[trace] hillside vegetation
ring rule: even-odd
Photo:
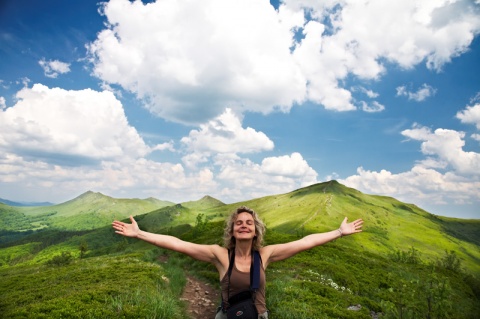
[[[152,211],[156,209],[173,205],[174,203],[153,198],[141,199],[117,199],[98,193],[89,191],[71,200],[61,204],[51,206],[31,207],[12,207],[0,204],[0,216],[5,224],[0,224],[0,230],[11,230],[22,231],[44,229],[44,228],[68,230],[92,230],[110,224],[112,220],[125,218],[131,215],[137,215]]]
[[[180,298],[187,272],[218,286],[218,276],[213,266],[141,242],[116,235],[109,225],[113,218],[126,219],[132,213],[142,229],[176,236],[186,240],[208,244],[221,244],[225,217],[242,204],[256,210],[267,225],[266,245],[295,240],[308,234],[336,229],[345,216],[365,219],[364,231],[360,234],[343,238],[271,265],[267,270],[267,303],[273,318],[459,318],[477,318],[480,311],[480,221],[455,219],[435,216],[415,206],[387,197],[367,195],[332,181],[281,194],[228,205],[208,196],[197,201],[177,204],[150,199],[116,199],[90,192],[63,204],[48,207],[20,208],[0,204],[0,281],[0,318],[187,318],[184,305]],[[95,214],[104,216],[93,220]],[[87,227],[89,219],[94,225]]]

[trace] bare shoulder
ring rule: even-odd
[[[214,245],[210,245],[210,248],[214,254],[218,257],[226,256],[228,259],[228,251],[226,248],[221,246],[217,244],[212,244]]]
[[[225,274],[228,268],[229,262],[228,251],[226,248],[219,245],[210,245],[210,248],[212,252],[215,257],[215,262],[213,262],[218,271],[220,279],[221,280]]]

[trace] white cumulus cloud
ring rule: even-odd
[[[216,158],[216,165],[219,166],[218,180],[222,182],[222,187],[219,191],[220,198],[237,199],[243,199],[256,198],[268,195],[287,192],[302,187],[317,183],[317,173],[308,164],[299,153],[293,153],[290,155],[266,158],[259,164],[247,159],[229,155],[221,155]]]
[[[475,152],[467,152],[463,150],[465,143],[464,138],[466,133],[445,129],[437,129],[432,132],[429,128],[417,126],[415,126],[411,129],[405,130],[401,134],[414,140],[421,141],[421,149],[422,153],[428,156],[431,156],[440,162],[444,162],[457,173],[465,176],[472,175],[480,176],[480,154]]]
[[[470,124],[474,124],[479,131],[480,129],[480,104],[476,104],[472,106],[466,106],[468,107],[464,110],[460,111],[456,114],[456,116],[462,123]]]
[[[479,4],[468,0],[449,1],[381,0],[346,0],[330,1],[284,0],[277,11],[266,1],[207,0],[199,2],[166,0],[145,4],[140,1],[112,0],[104,5],[103,12],[108,22],[106,27],[88,47],[94,75],[106,83],[116,84],[135,94],[147,103],[150,111],[165,119],[186,123],[203,123],[222,114],[226,106],[237,112],[249,111],[267,113],[280,110],[287,113],[292,106],[305,101],[312,101],[330,110],[349,111],[357,109],[353,103],[352,90],[344,87],[345,80],[350,76],[363,80],[379,79],[386,71],[385,60],[408,70],[423,62],[432,70],[439,70],[454,57],[466,51],[476,34],[480,33]],[[400,89],[401,94],[415,100],[422,100],[434,94],[435,89],[424,85],[416,92]],[[380,109],[376,105],[368,111]],[[366,92],[373,97],[375,92]]]
[[[145,155],[151,152],[151,148],[144,143],[135,129],[128,124],[122,105],[110,91],[99,92],[89,89],[77,91],[71,91],[58,88],[49,88],[40,84],[36,84],[31,88],[24,88],[15,95],[18,101],[15,105],[0,112],[0,149],[5,151],[18,153],[30,158],[48,158],[69,159],[73,161],[96,161],[112,159],[122,160],[126,157],[134,158]]]
[[[410,171],[395,173],[386,170],[372,171],[359,167],[356,174],[340,181],[351,187],[367,192],[391,196],[404,201],[415,202],[424,207],[431,205],[444,205],[449,203],[464,204],[480,203],[480,153],[472,151],[465,151],[465,133],[449,129],[433,129],[416,124],[410,129],[403,130],[401,134],[411,140],[421,142],[420,150],[425,157],[414,165]],[[476,124],[478,129],[477,113],[479,109],[475,104],[456,114],[463,123]],[[473,134],[471,138],[479,140],[478,134]]]
[[[205,161],[206,157],[220,153],[230,153],[239,154],[254,153],[273,149],[274,143],[262,132],[258,132],[249,127],[245,128],[242,127],[241,119],[230,109],[226,109],[224,113],[205,124],[200,125],[199,130],[192,130],[187,137],[182,138],[181,141],[187,149],[190,155],[184,158],[184,161],[189,162],[190,166],[194,166],[196,162],[201,162]]]
[[[153,151],[174,150],[175,141],[150,146],[146,144],[137,130],[128,124],[122,105],[112,92],[106,91],[99,92],[89,89],[76,91],[53,88],[40,84],[34,84],[31,88],[25,87],[16,93],[16,104],[0,112],[0,193],[14,199],[16,190],[31,191],[40,200],[44,198],[62,201],[89,189],[116,196],[152,196],[179,202],[199,198],[207,194],[226,200],[235,201],[289,191],[294,188],[315,183],[317,174],[297,152],[289,156],[268,157],[261,164],[239,156],[272,150],[275,144],[263,133],[242,125],[241,117],[229,109],[216,118],[201,126],[182,139],[185,166],[177,162],[158,161],[148,158]]]
[[[104,12],[109,24],[109,28],[99,33],[97,40],[88,46],[94,65],[94,74],[106,82],[118,84],[148,100],[151,111],[165,118],[182,122],[202,123],[222,113],[225,107],[268,112],[276,108],[288,110],[294,102],[303,100],[306,81],[292,59],[289,50],[292,40],[290,31],[283,27],[276,12],[268,2],[252,0],[241,1],[223,0],[212,0],[197,2],[167,0],[146,4],[124,0],[113,0],[105,5]]]
[[[286,176],[295,177],[306,177],[311,178],[311,181],[316,179],[317,174],[308,164],[303,158],[300,154],[295,152],[288,156],[288,155],[277,157],[270,157],[263,159],[261,167],[262,171],[267,174],[274,175]]]
[[[68,63],[62,62],[58,60],[54,60],[46,61],[45,59],[41,59],[38,63],[43,68],[45,76],[51,78],[57,78],[59,74],[64,74],[70,72],[70,64]]]
[[[361,167],[357,169],[357,174],[339,181],[351,187],[370,193],[389,195],[400,200],[410,202],[414,202],[421,206],[426,207],[430,205],[441,205],[449,202],[453,202],[457,204],[466,204],[480,201],[480,197],[478,191],[480,185],[479,181],[460,176],[452,172],[442,173],[437,170],[425,167],[420,164],[414,166],[410,171],[395,173],[386,170],[376,171],[372,171],[366,170]]]

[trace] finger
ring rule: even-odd
[[[132,223],[132,224],[136,223],[136,222],[132,215],[130,215],[130,220]]]
[[[353,222],[352,223],[352,224],[357,225],[362,225],[363,224],[363,220],[362,219],[358,219]]]

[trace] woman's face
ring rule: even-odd
[[[233,234],[233,235],[237,240],[246,239],[252,239],[256,235],[255,230],[255,225],[253,216],[250,213],[244,212],[238,214],[236,219],[234,223]]]

